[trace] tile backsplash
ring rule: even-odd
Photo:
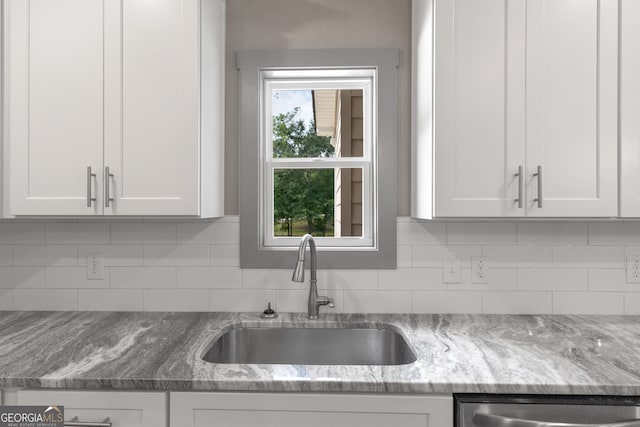
[[[317,273],[320,292],[334,298],[337,312],[423,313],[501,313],[640,314],[640,284],[626,283],[625,255],[640,254],[640,222],[423,222],[401,217],[398,221],[398,270],[322,270]],[[269,300],[280,311],[306,311],[307,285],[291,282],[291,270],[239,269],[239,221],[236,215],[220,219],[194,222],[176,221],[102,222],[98,221],[0,222],[0,310],[137,310],[160,311],[261,311]],[[489,257],[489,283],[478,284],[471,281],[471,257]],[[103,280],[87,280],[87,257],[89,253],[104,253],[105,274]],[[462,278],[460,283],[443,283],[443,260],[452,258],[461,260]]]

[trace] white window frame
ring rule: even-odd
[[[377,125],[376,108],[376,68],[361,68],[335,69],[324,68],[320,69],[285,69],[261,71],[261,123],[260,152],[261,199],[260,208],[262,247],[290,247],[298,244],[301,237],[274,236],[274,170],[279,169],[326,169],[353,168],[362,169],[363,198],[362,203],[363,225],[362,236],[318,237],[314,238],[318,247],[328,247],[337,249],[355,247],[374,250],[376,246],[375,239],[377,232],[377,196],[376,174],[377,144],[375,130]],[[277,90],[315,90],[313,89],[363,90],[363,157],[311,158],[273,158],[273,129],[272,94]]]
[[[376,195],[372,201],[372,246],[347,245],[318,246],[317,268],[364,269],[394,269],[397,264],[397,147],[398,129],[397,125],[398,103],[397,81],[400,54],[398,49],[377,48],[373,49],[323,49],[245,50],[237,53],[239,92],[238,106],[240,251],[240,268],[291,268],[297,254],[299,239],[293,238],[288,246],[265,246],[265,218],[272,223],[273,215],[267,215],[264,202],[265,184],[263,167],[266,150],[261,140],[272,118],[262,107],[265,95],[262,76],[264,72],[278,71],[283,79],[295,77],[300,81],[299,72],[306,70],[312,74],[316,70],[338,73],[332,78],[346,80],[353,79],[347,74],[364,70],[376,70],[372,88],[372,135],[375,140],[371,154],[372,168],[376,169],[371,186]],[[361,158],[342,159],[340,165],[345,166]],[[281,159],[292,164],[301,159]],[[348,238],[339,238],[347,243]]]

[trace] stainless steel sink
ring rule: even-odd
[[[389,329],[365,328],[237,328],[227,332],[218,338],[201,359],[213,363],[268,364],[342,365],[399,365],[412,363],[417,359],[401,334]]]

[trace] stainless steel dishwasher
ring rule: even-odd
[[[456,427],[640,427],[640,397],[568,396],[502,395],[456,395],[455,417],[456,421]]]

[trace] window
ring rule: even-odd
[[[291,247],[298,243],[301,235],[312,233],[319,247],[372,247],[374,232],[373,220],[377,204],[375,186],[375,145],[374,85],[376,70],[363,68],[339,70],[266,70],[261,73],[263,111],[260,150],[264,156],[261,173],[262,200],[260,214],[264,247]]]
[[[239,116],[240,168],[241,267],[290,268],[301,236],[308,232],[314,235],[319,252],[318,261],[320,268],[395,268],[396,262],[396,70],[398,63],[398,51],[394,49],[328,49],[324,50],[248,51],[237,53],[240,73],[240,112]]]

